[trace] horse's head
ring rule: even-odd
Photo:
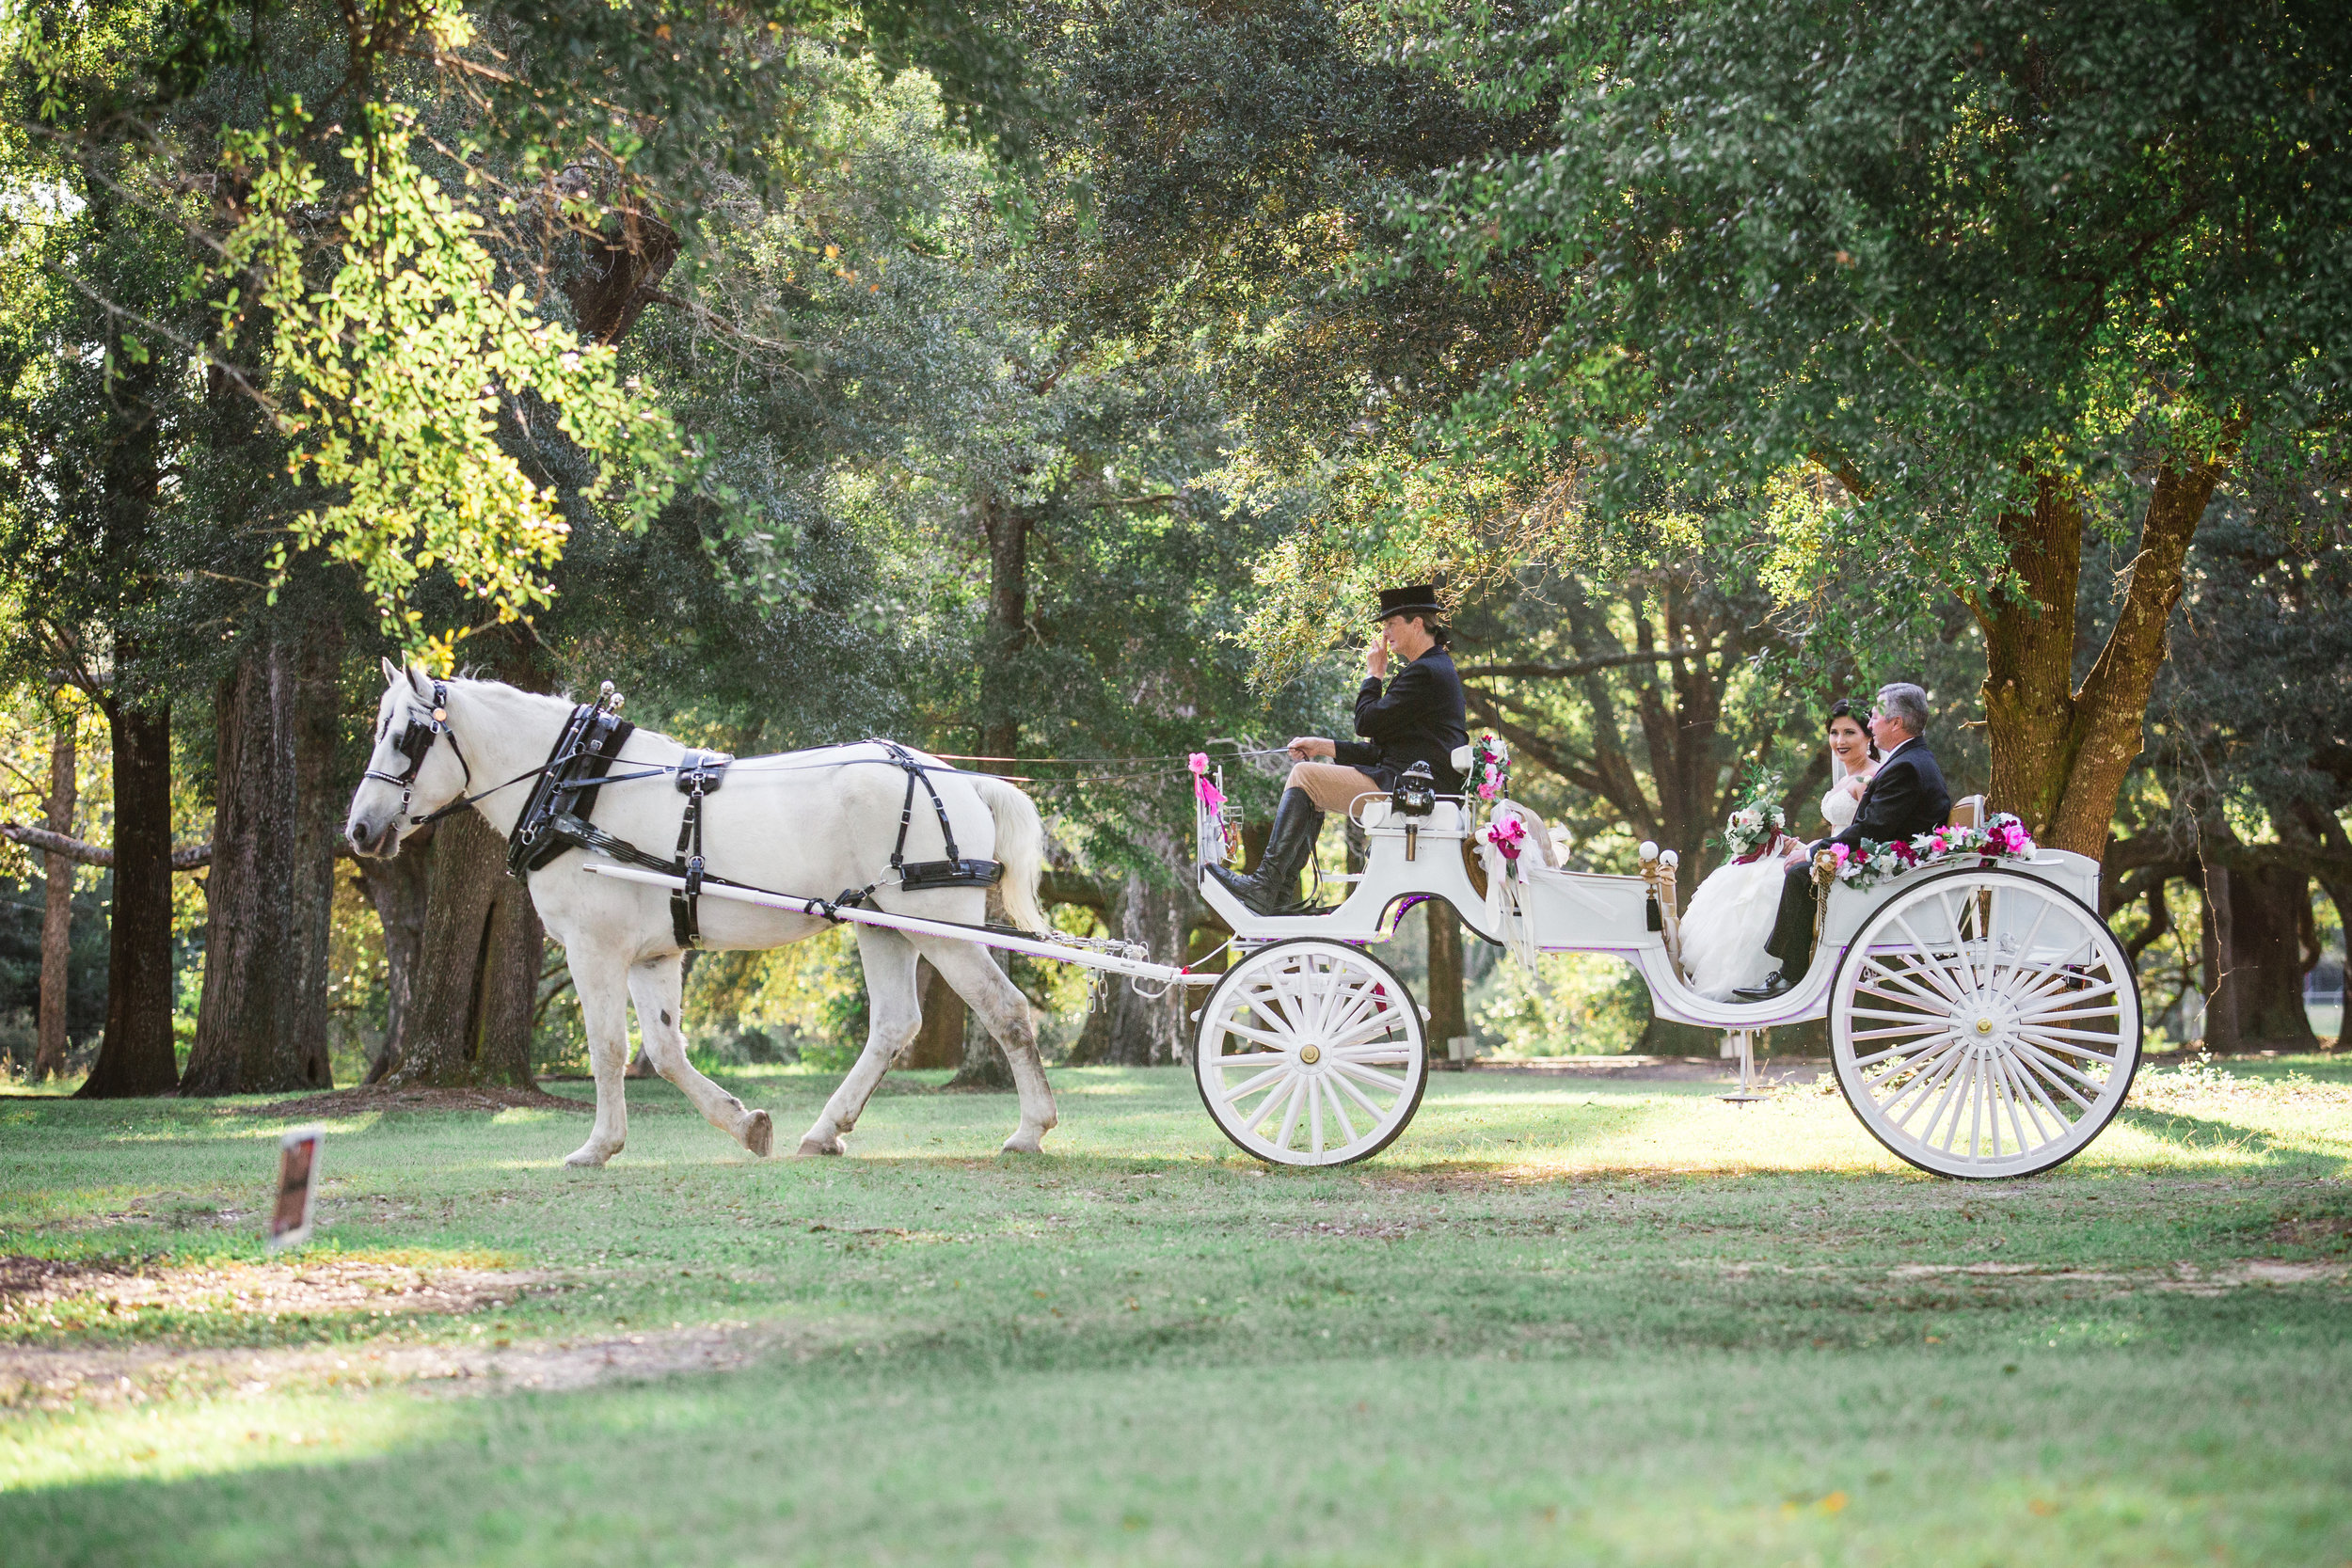
[[[469,781],[469,772],[448,724],[448,684],[386,659],[382,662],[388,687],[379,703],[378,721],[367,771],[353,800],[345,831],[356,851],[367,857],[391,857],[419,816],[428,816],[458,798]]]

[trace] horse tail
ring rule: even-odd
[[[1041,933],[1050,926],[1036,897],[1045,861],[1045,837],[1041,820],[1032,800],[1013,784],[988,775],[965,775],[991,811],[995,826],[994,855],[1005,870],[999,888],[1007,911],[1017,927]]]

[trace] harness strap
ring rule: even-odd
[[[448,721],[448,697],[446,681],[434,679],[429,720],[410,719],[395,747],[407,761],[402,772],[395,775],[371,768],[362,774],[363,779],[378,780],[399,785],[403,791],[398,814],[407,817],[415,783],[426,756],[440,737],[446,735],[464,773],[460,795],[471,783],[470,768]],[[409,819],[412,826],[436,819],[442,812],[428,817]]]
[[[674,937],[681,947],[699,947],[698,898],[705,873],[702,836],[702,808],[705,798],[720,786],[732,757],[726,754],[690,750],[675,771],[677,787],[687,798],[675,853],[675,867],[686,885],[671,894],[670,902]]]
[[[528,873],[540,868],[572,846],[551,830],[556,816],[568,815],[584,823],[592,811],[602,781],[636,726],[590,704],[576,706],[558,737],[508,841],[509,873],[527,879]]]
[[[855,908],[865,904],[879,884],[869,883],[864,888],[845,889],[831,900],[814,899],[818,913],[831,924],[839,925],[848,923],[835,911],[842,907]]]
[[[962,886],[992,887],[1001,879],[1003,866],[997,861],[961,858],[943,801],[929,777],[929,768],[902,746],[894,741],[880,739],[875,741],[908,776],[898,836],[888,863],[906,890]],[[930,798],[941,830],[946,858],[943,861],[907,863],[904,851],[911,822],[915,785],[918,779]]]

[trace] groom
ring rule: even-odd
[[[1916,684],[1898,683],[1882,688],[1869,719],[1870,734],[1883,759],[1860,800],[1852,824],[1838,834],[1794,850],[1786,864],[1777,921],[1765,951],[1781,961],[1780,969],[1757,986],[1738,989],[1733,994],[1742,1001],[1769,1001],[1790,990],[1808,971],[1814,947],[1816,898],[1812,863],[1814,855],[1828,844],[1840,843],[1853,848],[1866,839],[1882,843],[1904,841],[1946,823],[1952,803],[1937,762],[1920,738],[1928,719],[1926,693]]]

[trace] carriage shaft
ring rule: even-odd
[[[1209,987],[1223,977],[1219,973],[1192,973],[1182,968],[1077,948],[1041,940],[1009,936],[960,924],[906,916],[718,882],[705,879],[698,889],[701,897],[724,899],[815,917],[832,919],[970,942],[1136,978]],[[684,889],[682,877],[589,858],[581,868],[591,873],[674,891]]]

